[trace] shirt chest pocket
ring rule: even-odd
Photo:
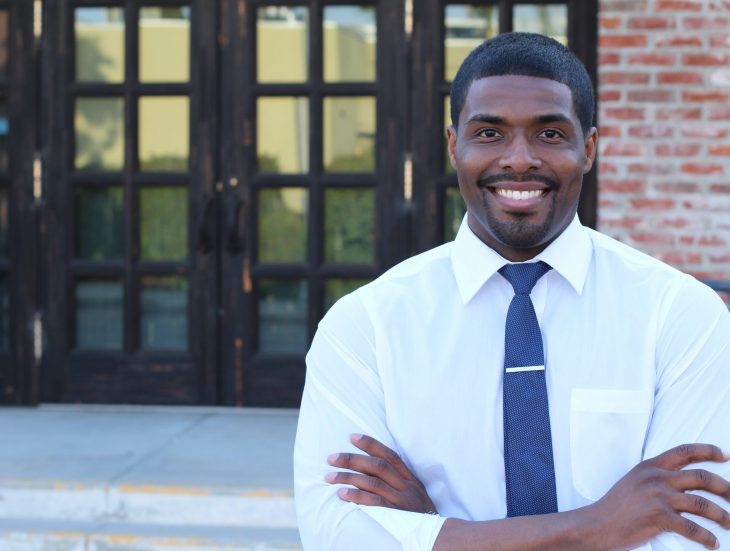
[[[652,406],[652,393],[647,391],[588,389],[573,389],[571,395],[570,424],[570,451],[573,482],[576,491],[584,497],[593,501],[600,499],[615,483],[641,460],[643,447]]]

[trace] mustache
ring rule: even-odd
[[[501,182],[520,182],[537,181],[546,184],[551,189],[559,188],[559,182],[556,180],[547,176],[536,174],[529,174],[521,175],[506,173],[485,176],[477,180],[478,187],[484,187]]]

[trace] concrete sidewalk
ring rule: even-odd
[[[0,551],[71,550],[75,551],[110,550],[247,550],[300,549],[293,506],[292,454],[297,415],[295,410],[102,406],[41,406],[37,408],[0,408]]]

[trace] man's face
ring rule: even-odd
[[[459,118],[459,130],[450,125],[447,129],[448,146],[451,163],[457,171],[460,189],[467,206],[469,227],[485,243],[510,261],[525,261],[537,255],[569,225],[577,209],[583,175],[589,171],[595,157],[597,133],[594,127],[585,136],[574,111],[571,91],[566,85],[548,79],[523,76],[506,75],[483,78],[472,82]]]

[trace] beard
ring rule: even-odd
[[[528,221],[529,214],[521,213],[512,213],[513,219],[507,221],[497,219],[489,205],[485,194],[492,192],[482,187],[483,198],[482,203],[486,217],[487,226],[498,241],[511,248],[532,248],[543,244],[548,238],[555,216],[554,197],[551,203],[550,208],[544,219],[539,224]]]

